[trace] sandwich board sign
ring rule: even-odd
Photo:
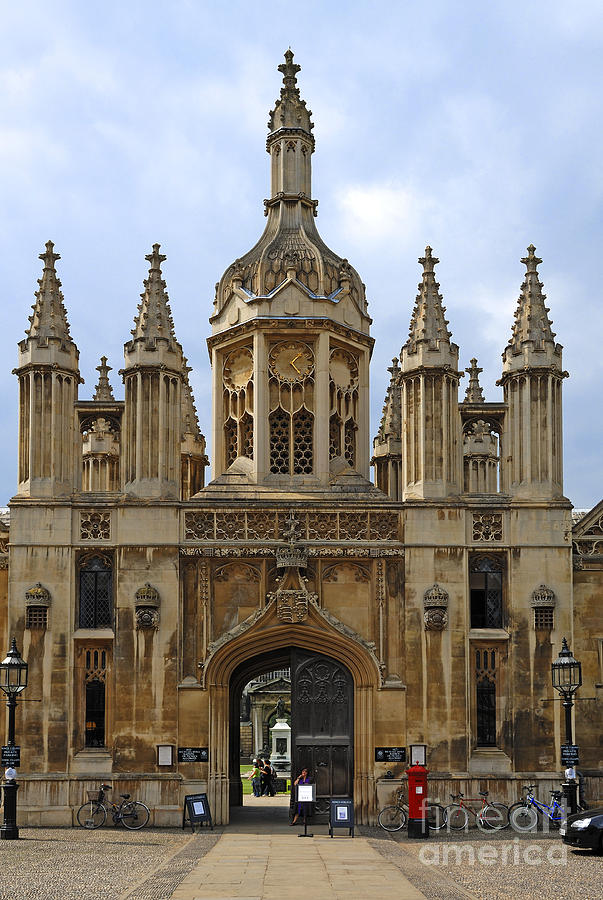
[[[188,820],[192,830],[194,832],[196,824],[202,826],[206,822],[213,831],[213,825],[208,797],[206,793],[200,793],[185,796],[184,801],[182,824],[182,828],[184,829]]]

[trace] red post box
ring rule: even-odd
[[[427,777],[429,770],[421,765],[413,765],[405,771],[408,777],[408,800],[409,810],[408,833],[409,838],[429,838],[429,831],[427,819]]]

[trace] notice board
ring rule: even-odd
[[[195,825],[203,826],[206,822],[213,831],[213,825],[208,797],[206,793],[197,793],[199,794],[186,795],[184,799],[183,815],[182,820],[182,828],[184,829],[188,821],[193,832],[195,829]]]

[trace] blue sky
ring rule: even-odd
[[[2,292],[0,404],[1,426],[0,506],[16,491],[16,344],[23,334],[41,268],[38,256],[49,237],[62,257],[57,265],[85,383],[79,390],[82,400],[92,396],[99,356],[108,355],[115,395],[124,396],[118,371],[148,266],[144,258],[156,240],[168,256],[164,268],[178,337],[193,368],[192,379],[202,430],[210,434],[209,370],[205,345],[215,285],[226,266],[252,246],[264,227],[262,199],[268,195],[269,169],[265,146],[267,116],[280,89],[279,62],[290,44],[302,69],[298,82],[314,118],[313,194],[320,202],[317,225],[332,250],[350,259],[366,283],[376,342],[372,366],[372,434],[378,425],[390,361],[405,340],[420,273],[417,260],[428,242],[441,262],[436,270],[463,368],[477,355],[487,400],[499,399],[500,355],[508,339],[524,269],[519,261],[531,241],[536,245],[553,322],[571,378],[564,382],[565,492],[577,507],[591,507],[603,497],[601,469],[603,352],[602,271],[603,118],[602,113],[603,6],[594,0],[531,2],[330,3],[202,2],[41,3],[3,4],[0,40],[0,281]]]

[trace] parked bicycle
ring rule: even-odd
[[[529,832],[537,829],[541,819],[548,819],[549,823],[556,827],[560,826],[565,819],[565,812],[561,804],[562,795],[560,791],[551,791],[552,801],[550,806],[540,801],[535,797],[533,792],[536,785],[531,784],[521,788],[525,795],[521,800],[511,806],[509,812],[509,820],[513,828],[519,832]]]
[[[453,802],[445,808],[446,822],[452,830],[463,830],[469,825],[469,815],[473,816],[478,827],[483,830],[500,830],[506,828],[509,823],[509,810],[507,806],[501,803],[487,800],[489,791],[479,791],[480,798],[465,798],[462,792],[450,795]],[[481,803],[481,808],[477,811],[467,804]]]
[[[389,832],[395,832],[404,828],[407,824],[409,816],[408,811],[408,804],[402,788],[397,790],[395,804],[384,807],[378,814],[378,823],[385,830]],[[433,830],[440,830],[445,824],[445,810],[440,804],[432,803],[428,800],[427,805],[426,816],[429,828]]]
[[[111,814],[114,824],[122,823],[127,829],[134,830],[141,829],[148,823],[150,816],[150,811],[146,805],[139,801],[129,799],[131,794],[120,794],[121,800],[119,804],[106,799],[106,792],[113,789],[110,785],[102,784],[99,790],[94,792],[88,792],[88,801],[77,810],[77,819],[80,826],[89,829],[95,829],[101,827],[106,821],[107,813]]]

